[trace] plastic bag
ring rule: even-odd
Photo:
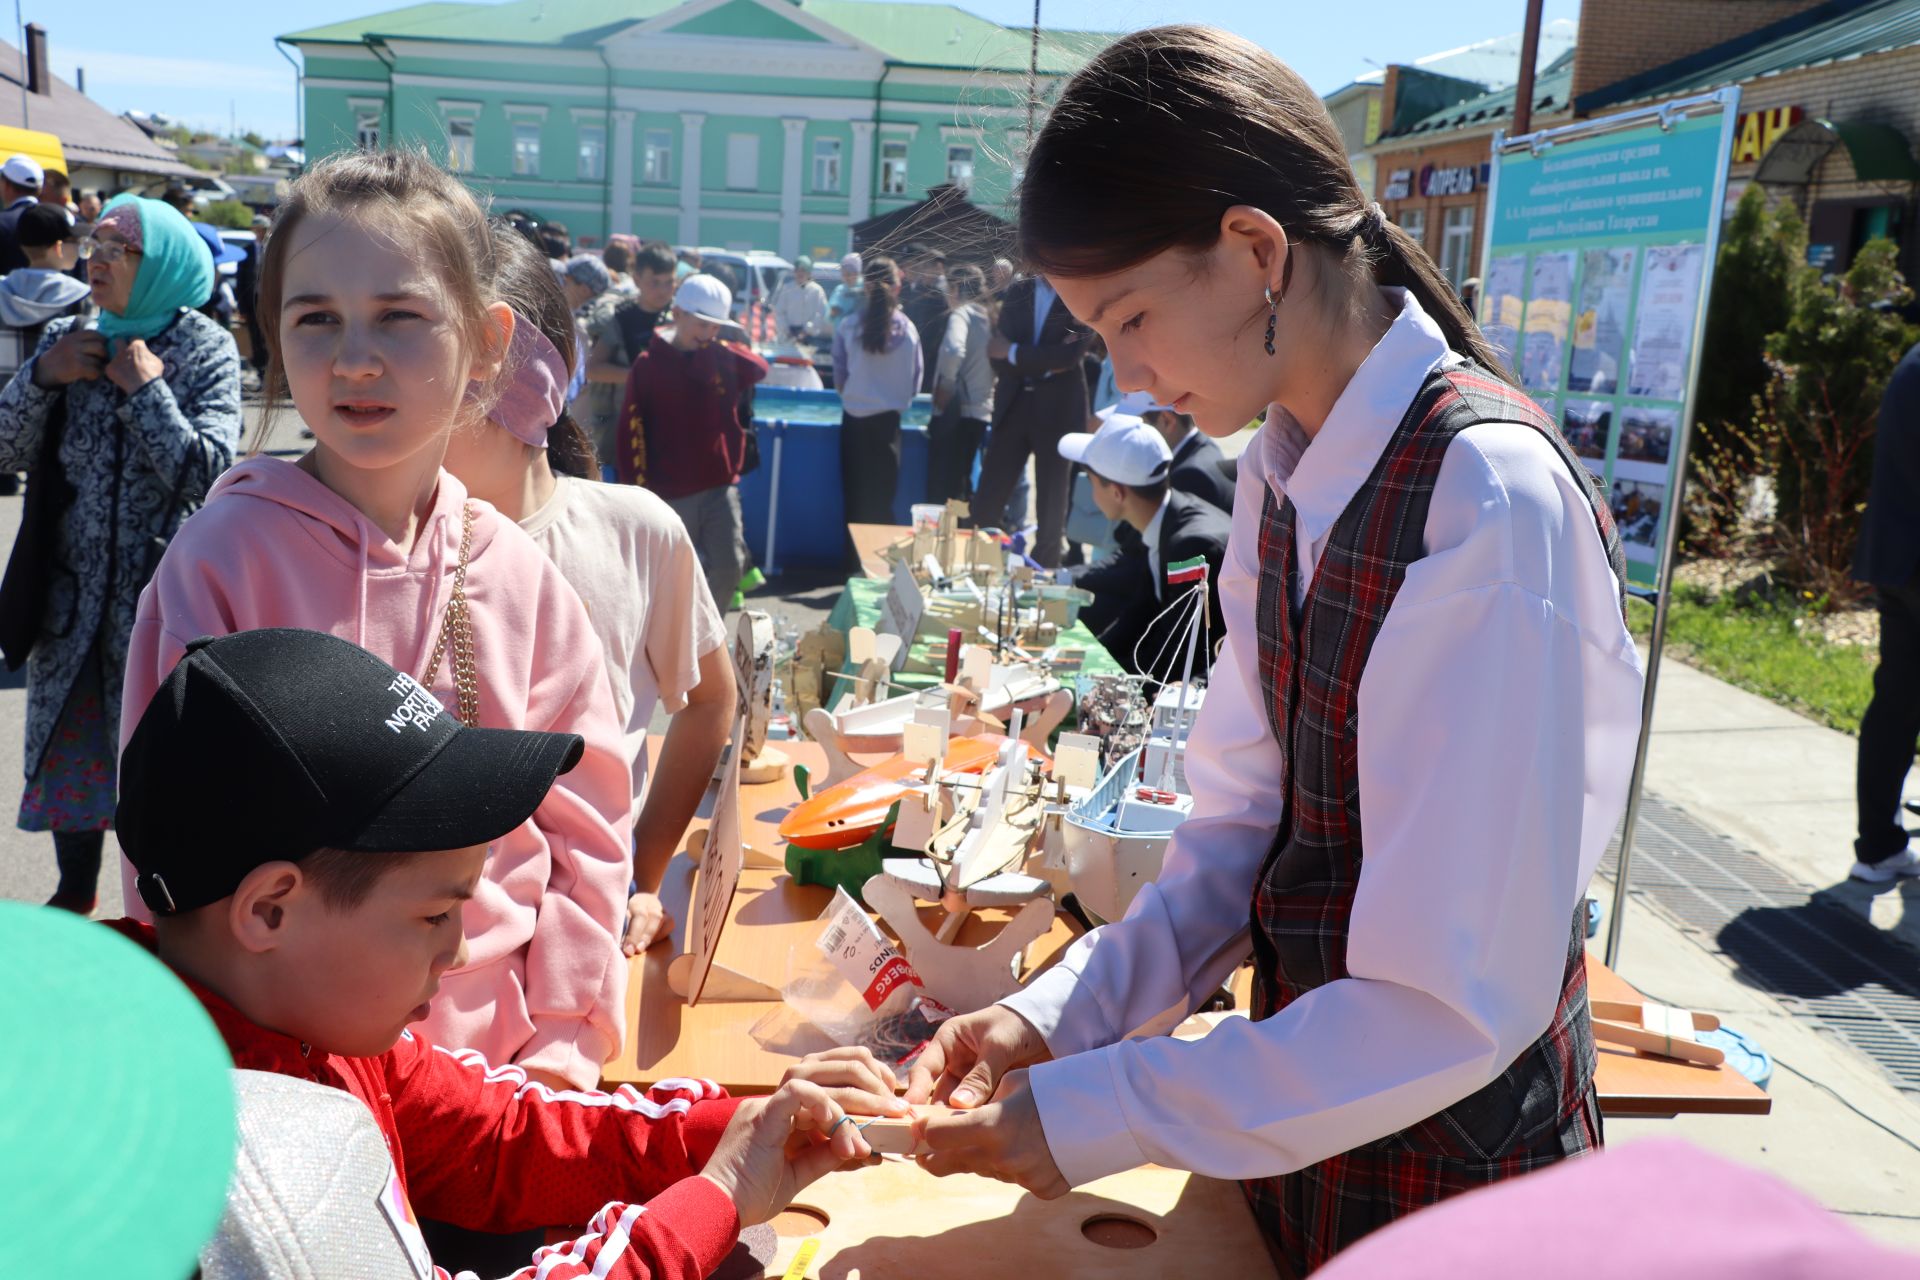
[[[919,974],[843,887],[819,919],[821,931],[813,944],[791,949],[788,981],[781,987],[785,1003],[839,1045],[865,1047],[892,1066],[908,1063],[931,1038],[936,1026],[954,1013],[927,994]]]

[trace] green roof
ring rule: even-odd
[[[1382,134],[1381,140],[1407,138],[1490,125],[1511,117],[1516,100],[1517,85],[1476,96],[1453,104],[1397,130]],[[1537,116],[1567,111],[1570,104],[1575,50],[1570,49],[1541,71],[1534,84],[1533,113]]]
[[[588,48],[619,29],[655,18],[679,6],[685,0],[511,0],[508,4],[429,2],[281,36],[288,43],[361,43],[366,36]],[[1028,69],[1031,29],[1006,27],[954,6],[867,0],[788,0],[798,8],[879,50],[889,61],[905,65],[1019,71]],[[1112,34],[1042,30],[1038,63],[1042,72],[1066,75],[1079,68],[1091,52],[1112,39]]]
[[[1634,101],[1675,97],[1805,67],[1831,63],[1920,44],[1920,7],[1911,0],[1831,0],[1800,14],[1584,95],[1576,105],[1583,114]]]
[[[285,35],[278,38],[290,42],[362,44],[365,33],[376,30],[385,33],[402,34],[421,28],[431,28],[448,18],[455,18],[469,11],[488,7],[482,5],[435,0],[360,18],[321,26]]]

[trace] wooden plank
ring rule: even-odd
[[[911,527],[882,524],[856,524],[848,525],[850,536],[864,571],[868,577],[884,580],[891,576],[891,566],[883,554],[885,548],[913,533]]]
[[[966,1174],[935,1180],[912,1162],[892,1159],[848,1173],[830,1175],[802,1191],[793,1208],[774,1223],[783,1234],[769,1276],[782,1276],[807,1239],[818,1239],[820,1248],[805,1272],[810,1276],[911,1277],[915,1280],[971,1280],[1004,1275],[1044,1275],[1050,1280],[1156,1280],[1171,1276],[1204,1276],[1252,1280],[1276,1275],[1238,1185],[1149,1165],[1100,1180],[1052,1201],[1038,1200],[1016,1186]]]
[[[1604,1116],[1671,1116],[1683,1113],[1766,1115],[1771,1111],[1771,1098],[1725,1062],[1712,1067],[1670,1060],[1618,1045],[1599,1043],[1595,1082]],[[1587,959],[1588,992],[1591,1000],[1641,1004],[1647,998],[1589,953]]]

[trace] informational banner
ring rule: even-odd
[[[1682,425],[1689,416],[1739,93],[1731,89],[1660,108],[1584,122],[1519,139],[1496,138],[1479,320],[1485,334],[1507,358],[1523,386],[1558,420],[1575,451],[1605,485],[1634,584],[1658,585],[1684,457]]]

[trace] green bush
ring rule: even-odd
[[[238,200],[222,200],[210,203],[207,209],[205,220],[216,227],[245,230],[251,227],[253,214],[248,206]]]
[[[1755,429],[1774,448],[1777,507],[1772,533],[1785,575],[1794,585],[1839,602],[1859,592],[1848,574],[1871,477],[1873,435],[1883,391],[1894,367],[1915,340],[1915,330],[1897,313],[1913,296],[1897,268],[1898,245],[1888,239],[1874,239],[1861,249],[1844,276],[1829,283],[1816,266],[1797,267],[1790,287],[1790,316],[1781,330],[1767,337],[1766,349],[1772,375]]]

